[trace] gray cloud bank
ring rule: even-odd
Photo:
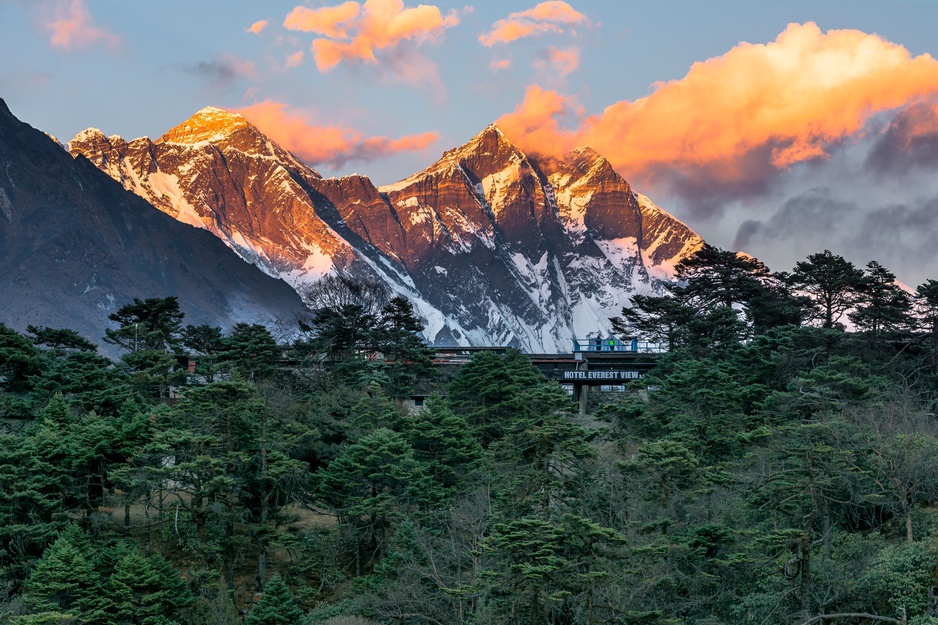
[[[760,175],[747,189],[708,187],[702,182],[687,188],[675,184],[658,202],[686,221],[708,241],[722,247],[744,250],[766,262],[773,270],[789,270],[807,255],[829,249],[861,266],[874,259],[892,271],[902,281],[913,287],[929,278],[938,279],[938,123],[933,107],[908,108],[859,137],[832,148],[829,158],[804,162],[767,178]]]

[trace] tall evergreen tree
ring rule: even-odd
[[[98,348],[95,344],[82,337],[75,331],[68,329],[62,329],[50,328],[39,326],[27,325],[27,333],[32,335],[33,342],[38,346],[46,346],[54,350],[71,350],[95,352]]]
[[[938,374],[938,281],[930,279],[917,287],[914,299],[914,310],[916,319],[926,332],[930,340],[931,364],[933,372]]]
[[[798,262],[790,276],[790,284],[797,290],[806,294],[811,299],[811,306],[808,311],[808,317],[816,321],[824,328],[833,329],[844,314],[858,302],[864,280],[863,272],[841,256],[833,254],[829,249],[823,252],[811,255],[804,261]]]
[[[282,356],[282,350],[270,332],[265,326],[258,324],[237,323],[231,330],[228,335],[222,339],[218,354],[220,362],[229,367],[248,381],[255,382],[270,376],[277,371],[279,361]]]
[[[57,533],[67,522],[56,468],[37,456],[34,449],[26,444],[26,437],[21,434],[0,433],[0,543],[3,547],[0,551],[0,571],[9,572],[15,580],[23,580],[29,563],[43,551],[55,538]]]
[[[418,380],[432,377],[434,373],[432,360],[433,351],[426,343],[420,334],[423,329],[423,323],[417,315],[410,301],[403,297],[399,296],[391,299],[381,312],[375,334],[376,349],[385,357],[384,370],[389,379],[388,390],[394,397],[406,397],[414,387]]]
[[[62,611],[74,614],[87,623],[104,623],[109,606],[103,580],[87,556],[90,552],[87,539],[74,524],[64,531],[50,548],[44,553],[26,583],[28,603],[35,609],[42,611]]]
[[[134,551],[128,551],[116,564],[108,582],[108,590],[113,606],[108,618],[110,625],[164,625],[170,622],[179,610],[192,602],[192,597],[184,583],[166,561],[158,556],[144,558]]]
[[[426,467],[415,459],[413,449],[402,435],[382,427],[366,436],[357,443],[346,448],[319,476],[318,495],[338,513],[340,522],[351,525],[356,537],[356,573],[360,573],[363,563],[360,557],[364,548],[364,564],[368,564],[381,555],[388,537],[404,515],[424,512],[443,496],[441,489],[434,487],[427,473]]]
[[[683,342],[685,326],[696,315],[696,310],[675,296],[660,296],[634,295],[632,299],[632,307],[623,308],[621,315],[611,319],[613,329],[619,336],[632,337],[664,344],[669,352]]]
[[[253,608],[245,621],[246,625],[298,625],[303,615],[302,611],[297,605],[292,593],[279,575],[275,575],[264,587],[263,595],[259,603]]]
[[[869,261],[867,267],[855,310],[847,314],[849,319],[859,328],[868,332],[873,336],[895,333],[902,330],[907,330],[911,322],[911,297],[896,282],[896,276],[876,261]]]
[[[32,378],[41,372],[40,352],[29,340],[0,322],[0,389],[6,393],[24,393],[32,389]]]
[[[453,413],[439,395],[435,395],[427,401],[425,408],[404,419],[404,431],[415,451],[416,459],[426,464],[430,476],[449,491],[458,491],[468,486],[478,477],[482,462],[482,449],[479,443],[471,434],[468,424],[464,418]]]
[[[771,274],[766,266],[759,261],[742,253],[725,250],[706,244],[702,248],[692,255],[681,260],[676,267],[676,278],[679,285],[673,289],[685,301],[694,304],[699,308],[711,308],[717,305],[732,309],[735,305],[746,306],[762,289],[762,282],[769,279]]]
[[[81,350],[56,354],[47,360],[47,368],[43,375],[35,381],[36,399],[49,398],[60,392],[71,404],[85,412],[94,411],[101,415],[116,416],[126,400],[141,401],[123,373],[112,360],[91,351]]]
[[[135,298],[132,304],[126,304],[110,315],[109,319],[119,324],[117,329],[106,329],[104,341],[116,345],[129,352],[144,350],[153,350],[173,353],[179,347],[183,319],[185,315],[181,312],[177,298],[173,296],[164,298],[150,298],[143,300]]]
[[[524,391],[547,382],[526,356],[515,350],[511,350],[503,356],[492,352],[481,352],[473,356],[472,360],[461,368],[450,384],[447,399],[452,410],[458,414],[463,415],[483,445],[488,446],[491,442],[500,438],[510,429],[515,421],[525,415],[530,407],[524,398]]]

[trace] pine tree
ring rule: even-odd
[[[126,552],[117,562],[108,582],[108,587],[113,605],[109,620],[112,625],[164,625],[180,609],[187,606],[192,602],[192,598],[185,584],[167,561],[158,556],[143,557],[134,550]]]
[[[24,393],[31,389],[33,377],[40,373],[40,351],[29,340],[0,322],[0,390],[9,393]]]
[[[79,616],[83,622],[101,623],[108,608],[103,581],[85,554],[89,553],[88,542],[77,526],[72,525],[62,533],[53,545],[44,553],[26,583],[27,603],[37,609],[45,611],[65,611]]]
[[[56,393],[61,393],[71,405],[86,412],[94,411],[101,415],[112,416],[117,414],[121,405],[128,400],[138,401],[136,394],[130,386],[122,371],[116,367],[110,359],[90,351],[67,351],[49,359],[48,366],[41,379],[36,379],[35,387],[37,397],[51,397]]]
[[[431,377],[435,374],[432,362],[433,351],[426,343],[420,334],[423,328],[423,323],[417,315],[410,301],[403,297],[399,296],[392,299],[382,310],[375,332],[375,347],[385,358],[385,372],[389,379],[387,389],[392,396],[400,398],[406,397],[419,380]]]
[[[457,491],[473,482],[481,467],[483,452],[479,442],[471,435],[469,426],[465,419],[453,413],[439,395],[435,395],[427,401],[425,408],[404,419],[405,432],[414,449],[417,460],[425,463],[431,477],[449,491]]]
[[[37,419],[39,423],[50,427],[61,428],[67,428],[77,424],[77,419],[73,416],[69,407],[61,393],[56,393],[47,404],[40,412]]]
[[[282,356],[282,351],[268,329],[264,325],[256,324],[238,323],[231,330],[228,336],[222,339],[221,345],[218,353],[219,361],[249,381],[254,382],[271,376],[277,370],[278,362]]]
[[[177,493],[186,493],[186,497],[177,497],[176,502],[188,511],[195,529],[197,547],[206,554],[220,551],[225,565],[226,578],[229,584],[234,582],[235,524],[246,512],[245,496],[250,492],[249,485],[253,477],[251,467],[256,457],[263,418],[264,405],[254,386],[242,381],[222,381],[188,389],[185,397],[168,415],[170,422],[155,435],[152,453],[146,455],[158,466],[151,466],[148,472],[162,480],[175,480]],[[211,545],[207,531],[213,523],[220,531]],[[171,455],[176,462],[170,466],[164,466],[161,459]]]
[[[109,319],[119,324],[117,329],[106,329],[104,341],[118,346],[129,352],[135,352],[143,350],[152,350],[164,352],[173,352],[179,345],[184,315],[181,311],[176,297],[142,299],[134,298],[133,304],[126,304],[115,312],[109,315]]]
[[[809,317],[820,322],[821,327],[832,329],[846,311],[853,307],[858,300],[863,283],[863,272],[841,256],[833,254],[829,249],[823,252],[811,255],[804,261],[798,262],[790,277],[790,285],[807,295],[812,301]]]
[[[25,435],[0,433],[0,546],[0,570],[5,569],[19,579],[25,578],[25,566],[40,554],[52,542],[63,525],[64,512],[58,481],[52,466],[45,463],[25,444]]]
[[[678,286],[672,290],[684,301],[695,304],[699,308],[711,308],[717,305],[732,309],[736,304],[748,305],[752,298],[762,290],[762,282],[769,279],[770,273],[765,265],[752,257],[706,244],[692,256],[682,259],[676,266],[676,275]]]
[[[662,296],[634,295],[632,299],[632,307],[622,309],[621,316],[610,319],[614,331],[620,336],[632,338],[640,338],[647,341],[664,343],[669,351],[675,349],[684,339],[684,327],[695,315],[696,310],[678,298],[670,295]]]
[[[94,352],[97,350],[97,345],[80,336],[77,332],[69,329],[64,329],[48,328],[40,326],[27,325],[27,333],[31,334],[33,342],[38,346],[46,346],[56,351],[67,350],[72,350]]]
[[[146,559],[134,552],[129,552],[118,561],[109,580],[108,587],[111,598],[114,605],[111,620],[115,625],[146,624],[155,623],[156,617],[164,611],[161,602],[164,598],[159,594],[159,578]]]
[[[611,554],[610,549],[626,540],[615,531],[576,515],[565,515],[559,520],[525,517],[495,525],[483,544],[483,549],[491,558],[490,569],[487,574],[494,598],[503,615],[502,622],[540,624],[545,623],[556,624],[570,622],[574,604],[580,604],[587,623],[595,622],[597,609],[595,595],[602,586],[610,583],[605,562]]]
[[[916,318],[928,334],[930,341],[932,371],[938,374],[938,280],[928,280],[917,287],[914,301]]]
[[[304,614],[296,604],[293,594],[279,575],[275,575],[264,587],[263,596],[258,604],[253,608],[245,621],[246,625],[297,625]]]
[[[360,556],[364,546],[370,556],[380,555],[385,540],[395,525],[407,514],[423,512],[442,497],[442,491],[433,485],[427,474],[426,467],[415,459],[413,449],[402,435],[382,427],[344,450],[319,476],[318,495],[336,511],[341,522],[352,526],[356,539],[356,574],[360,574],[362,567]]]
[[[893,333],[908,328],[910,324],[911,298],[896,282],[896,276],[876,261],[871,261],[868,265],[855,310],[848,314],[849,319],[859,328],[868,332],[874,337],[887,333]]]
[[[503,356],[492,352],[481,352],[473,356],[472,360],[461,368],[449,386],[447,399],[451,408],[455,413],[463,415],[484,447],[503,436],[516,420],[525,416],[530,408],[526,403],[523,394],[525,390],[545,383],[545,379],[526,356],[515,350],[511,350]]]

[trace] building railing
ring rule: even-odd
[[[618,352],[641,353],[663,353],[668,351],[667,343],[643,341],[635,339],[622,340],[614,337],[598,338],[573,339],[573,352]]]

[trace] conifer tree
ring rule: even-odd
[[[388,391],[394,397],[406,397],[419,379],[432,377],[434,373],[432,361],[433,351],[426,343],[420,333],[423,328],[423,322],[417,315],[410,301],[401,296],[391,299],[381,312],[375,332],[376,349],[384,356],[386,374],[389,378]]]
[[[919,323],[927,333],[930,340],[931,364],[933,372],[938,373],[938,281],[930,279],[917,287],[914,300],[915,314]]]
[[[97,346],[83,337],[73,330],[69,329],[65,329],[49,328],[40,326],[27,325],[27,333],[32,335],[33,342],[38,346],[46,346],[53,350],[70,350],[94,352],[97,350]]]
[[[858,300],[863,283],[863,272],[841,256],[833,254],[829,249],[824,252],[808,256],[806,260],[797,263],[789,278],[791,286],[807,295],[811,301],[811,307],[808,311],[810,318],[816,320],[824,328],[833,329],[844,313],[853,307]]]
[[[76,525],[70,525],[44,553],[26,583],[27,601],[33,608],[42,611],[65,611],[80,617],[84,623],[103,623],[108,606],[106,600],[107,594],[104,590],[104,582],[86,555],[90,552],[87,540]]]
[[[192,599],[188,589],[178,575],[165,560],[158,556],[142,557],[134,549],[123,555],[117,562],[109,579],[108,588],[113,607],[108,620],[114,625],[166,625],[179,609],[190,604]]]
[[[126,352],[122,357],[122,361],[132,374],[132,385],[145,397],[158,398],[167,397],[170,386],[180,384],[185,378],[185,372],[173,370],[176,364],[174,353],[181,347],[182,321],[185,315],[181,311],[176,297],[135,299],[132,304],[126,304],[108,317],[119,324],[118,328],[105,330],[104,342],[118,346]]]
[[[109,319],[119,324],[117,329],[106,329],[104,341],[118,346],[129,352],[135,352],[143,350],[153,350],[163,352],[173,352],[179,345],[184,315],[181,311],[176,297],[135,299],[133,303],[124,305],[114,313],[109,315]]]
[[[427,401],[424,409],[404,419],[405,432],[415,451],[415,457],[426,465],[431,477],[449,491],[455,491],[472,483],[481,467],[483,451],[477,440],[471,435],[469,427],[465,419],[453,413],[439,395],[435,395]]]
[[[874,337],[887,333],[893,333],[908,328],[910,324],[911,298],[896,282],[896,276],[876,261],[872,261],[867,264],[867,268],[858,299],[856,309],[848,314],[849,319],[859,328],[868,332]]]
[[[447,399],[451,408],[455,413],[463,415],[484,447],[503,436],[516,420],[523,417],[529,409],[523,394],[525,390],[547,382],[526,356],[515,350],[510,350],[504,356],[491,352],[481,352],[473,356],[472,360],[461,368],[450,384]]]
[[[246,621],[246,625],[297,625],[304,614],[296,604],[293,594],[279,575],[275,575],[264,587],[263,596],[260,601],[251,611]]]
[[[40,352],[29,340],[0,322],[0,391],[7,393],[24,393],[32,388],[32,377],[40,373]]]
[[[682,341],[685,333],[684,328],[695,314],[695,310],[676,297],[664,296],[634,295],[632,299],[632,306],[622,309],[621,316],[611,318],[613,331],[622,337],[639,338],[643,340],[665,344],[668,351],[675,349]]]
[[[63,527],[64,511],[57,476],[52,466],[45,463],[24,443],[26,439],[24,435],[0,433],[0,546],[0,571],[7,570],[17,579],[25,578],[25,567],[54,540],[57,532]]]
[[[678,284],[673,290],[683,301],[693,304],[698,308],[711,308],[717,305],[732,309],[735,304],[746,305],[763,289],[762,282],[769,279],[771,274],[763,263],[747,255],[722,249],[706,244],[693,255],[681,260],[677,265],[676,277]]]
[[[138,401],[136,394],[130,386],[122,371],[109,359],[94,352],[81,350],[63,352],[48,359],[48,366],[43,376],[35,381],[36,397],[50,397],[56,393],[60,393],[67,398],[69,403],[85,412],[94,411],[101,415],[114,416],[118,413],[121,405],[128,400]]]
[[[381,427],[344,450],[321,474],[318,493],[322,499],[336,510],[341,522],[352,526],[356,540],[355,558],[357,575],[361,572],[362,564],[360,557],[363,547],[367,548],[365,564],[380,555],[385,540],[395,525],[407,514],[423,512],[431,505],[442,498],[442,490],[433,487],[424,465],[415,459],[413,449],[402,435]]]
[[[238,323],[233,327],[228,335],[222,339],[218,353],[219,361],[248,381],[255,382],[269,377],[276,372],[282,351],[268,329],[264,325],[256,324]]]

